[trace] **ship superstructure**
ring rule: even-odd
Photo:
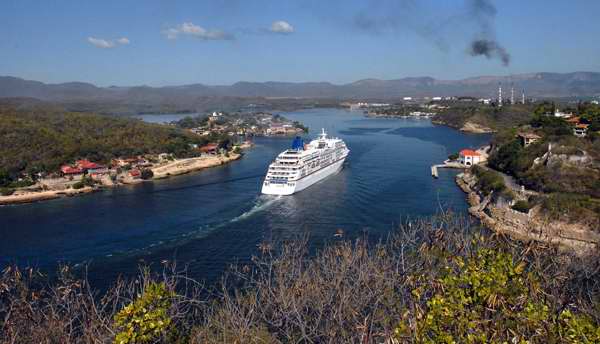
[[[307,144],[304,143],[300,137],[296,137],[291,148],[280,153],[270,165],[262,187],[262,194],[281,195],[290,195],[300,191],[337,172],[342,168],[344,161],[349,154],[349,150],[343,140],[336,138],[328,138],[324,128],[321,134],[314,140]]]

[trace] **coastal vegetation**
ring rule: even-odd
[[[554,110],[554,105],[550,103],[542,103],[537,108],[528,123],[522,126],[507,128],[496,134],[492,142],[492,149],[488,163],[490,167],[513,176],[520,185],[544,194],[530,201],[540,205],[553,218],[567,217],[572,220],[585,222],[589,219],[592,223],[600,221],[600,136],[588,126],[588,134],[584,137],[576,137],[573,133],[573,126],[563,118],[547,115],[548,111]],[[580,112],[578,117],[581,122],[585,118],[588,124],[599,123],[600,113],[598,106],[592,104],[582,105],[578,107]],[[540,139],[526,147],[517,134],[523,131],[536,132]]]
[[[492,170],[488,169],[476,165],[472,167],[472,171],[475,176],[477,176],[478,180],[477,186],[481,191],[484,195],[488,195],[494,192],[497,193],[508,192],[507,188],[505,184],[504,180],[501,175],[496,172]]]
[[[188,276],[174,264],[166,263],[163,272],[154,274],[143,268],[140,276],[130,281],[120,280],[101,294],[67,267],[61,267],[57,277],[50,282],[36,270],[7,267],[0,277],[0,341],[14,343],[286,343],[294,342],[399,343],[594,343],[600,342],[600,258],[596,252],[588,256],[573,256],[544,245],[511,241],[501,236],[488,234],[450,213],[426,220],[407,222],[382,242],[372,243],[364,239],[334,242],[314,255],[310,254],[301,240],[280,246],[262,245],[250,264],[233,266],[224,277],[222,286],[208,289]]]
[[[482,104],[476,101],[464,102],[456,101],[442,103],[441,108],[431,120],[435,123],[444,124],[457,129],[463,128],[468,123],[473,123],[479,126],[496,131],[513,127],[527,122],[536,106],[535,104],[518,104],[500,107],[493,105]]]
[[[114,158],[152,154],[167,153],[179,158],[190,157],[196,155],[195,145],[203,145],[216,137],[202,137],[168,126],[145,123],[139,120],[80,113],[72,113],[49,110],[21,111],[11,106],[1,105],[0,113],[0,187],[7,188],[21,187],[15,183],[28,183],[37,177],[38,173],[46,174],[58,171],[61,165],[85,158],[102,163],[107,163]]]

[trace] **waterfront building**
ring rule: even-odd
[[[459,163],[464,164],[462,165],[470,166],[478,164],[481,162],[481,154],[473,150],[469,149],[464,149],[459,152]]]
[[[129,175],[134,179],[137,179],[141,178],[141,171],[137,169],[134,169],[129,171]]]
[[[208,144],[206,145],[199,148],[199,149],[201,153],[214,155],[217,154],[218,150],[218,145],[216,144]]]
[[[61,173],[65,176],[74,176],[83,174],[84,170],[78,167],[75,167],[67,165],[63,165],[61,168]]]

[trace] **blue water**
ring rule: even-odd
[[[134,116],[137,118],[149,123],[167,124],[168,123],[180,120],[187,117],[194,117],[200,115],[196,113],[192,113],[188,114],[150,114]]]
[[[481,146],[489,140],[488,135],[470,135],[442,126],[434,126],[427,120],[405,119],[369,119],[356,112],[333,109],[315,109],[281,114],[291,119],[300,121],[310,127],[312,137],[322,127],[345,140],[351,152],[343,171],[298,194],[287,197],[264,196],[259,194],[262,178],[270,161],[292,142],[289,138],[256,138],[256,147],[248,151],[242,159],[226,165],[179,177],[133,186],[124,186],[80,197],[67,198],[25,205],[0,207],[0,266],[12,263],[37,266],[46,271],[54,271],[59,262],[74,264],[89,263],[91,280],[99,284],[112,280],[118,275],[136,274],[139,263],[160,267],[160,261],[173,259],[189,265],[188,270],[193,277],[211,282],[216,281],[230,263],[246,261],[258,252],[257,245],[264,241],[277,243],[286,240],[295,240],[303,233],[308,233],[311,247],[319,247],[332,239],[337,229],[343,229],[349,239],[368,232],[371,237],[384,236],[398,223],[408,218],[433,215],[443,208],[466,214],[465,196],[454,183],[455,171],[441,169],[439,180],[430,177],[430,165],[441,162],[450,154],[462,148]]]

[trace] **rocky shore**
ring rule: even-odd
[[[467,199],[470,206],[469,213],[477,218],[487,227],[497,233],[505,234],[522,241],[536,241],[559,246],[560,248],[572,250],[579,254],[584,254],[592,250],[597,250],[600,245],[600,232],[583,224],[549,220],[540,213],[539,206],[532,208],[527,214],[512,209],[509,205],[502,202],[493,201],[492,195],[484,196],[476,189],[477,177],[467,171],[456,176],[457,185],[467,194]]]

